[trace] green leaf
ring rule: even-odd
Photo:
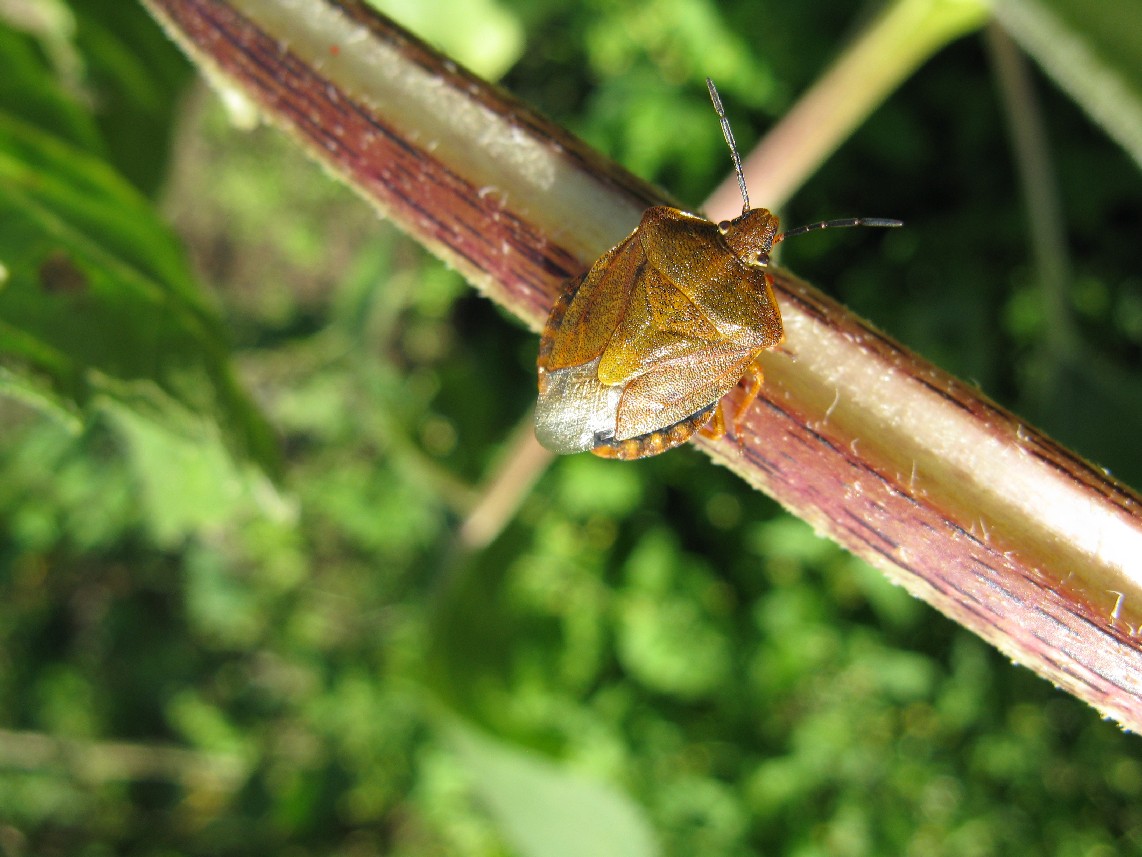
[[[522,857],[650,857],[660,852],[650,827],[642,813],[629,798],[604,783],[574,772],[533,753],[502,743],[455,720],[448,721],[448,734],[471,775],[473,786],[505,836]]]
[[[1137,0],[1115,3],[1090,3],[1083,0],[995,0],[993,10],[997,19],[1010,34],[1083,109],[1142,166],[1142,38],[1142,5]]]
[[[102,153],[103,147],[95,125],[90,116],[48,71],[36,48],[36,42],[30,37],[0,26],[0,65],[5,71],[0,77],[0,113],[16,116],[71,143],[82,147],[93,153]]]
[[[276,491],[261,472],[252,467],[239,465],[218,443],[203,443],[166,430],[162,425],[124,407],[108,408],[113,426],[125,441],[134,478],[133,488],[151,536],[157,544],[173,549],[193,533],[222,526],[252,515],[254,509],[265,519],[286,522],[294,519],[294,511],[286,497]]]
[[[277,453],[270,427],[236,383],[229,366],[229,350],[219,321],[194,286],[177,241],[144,198],[97,157],[20,120],[0,114],[0,388],[75,417],[85,417],[104,400],[115,401],[182,434],[202,439],[220,436],[235,455],[250,458],[273,473],[277,467]]]
[[[191,66],[172,41],[158,35],[156,23],[139,3],[120,0],[84,0],[73,5],[76,22],[75,45],[85,61],[86,86],[95,95],[94,118],[107,149],[109,161],[119,173],[148,195],[153,194],[167,177],[167,160],[176,112],[182,109],[181,90],[191,77]]]

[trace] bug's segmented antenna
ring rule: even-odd
[[[707,77],[706,81],[712,103],[719,118],[723,135],[731,153],[743,202],[743,214],[749,211],[750,207],[742,163],[736,144],[733,133],[722,102],[712,79]]]
[[[817,222],[793,228],[775,236],[773,243],[778,243],[789,237],[827,228],[854,227],[859,226],[868,227],[893,228],[902,226],[903,222],[897,219],[869,217],[851,217]]]

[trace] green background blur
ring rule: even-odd
[[[1142,745],[910,597],[691,449],[629,465],[580,456],[557,460],[489,548],[466,552],[454,534],[534,397],[535,339],[267,129],[239,130],[141,9],[120,0],[74,0],[75,32],[50,22],[32,34],[0,16],[0,60],[25,71],[0,82],[0,109],[14,113],[49,91],[59,104],[43,126],[100,157],[150,200],[176,231],[208,302],[220,308],[238,375],[280,437],[284,475],[277,488],[209,443],[174,433],[128,409],[99,411],[78,428],[9,397],[0,401],[0,855],[558,855],[1115,855],[1142,851]],[[1134,163],[1036,70],[1071,263],[1066,312],[1079,339],[1060,352],[1030,260],[1026,216],[985,40],[973,35],[942,51],[874,114],[781,213],[787,224],[847,215],[899,216],[907,229],[821,233],[782,246],[784,263],[909,345],[1135,485],[1142,484],[1142,179]],[[779,2],[435,2],[404,9],[410,27],[634,170],[695,207],[730,167],[702,80],[715,76],[744,152],[806,89],[871,12],[861,5]]]

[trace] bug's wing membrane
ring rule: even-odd
[[[590,450],[596,446],[598,435],[614,436],[619,402],[623,391],[621,387],[600,385],[597,376],[597,360],[585,364],[551,370],[541,369],[541,387],[535,413],[536,437],[543,446],[559,454],[568,454]]]
[[[692,351],[684,357],[656,364],[652,370],[634,379],[626,386],[618,407],[616,439],[624,440],[668,427],[691,416],[715,402],[732,389],[745,374],[757,352],[714,346]]]
[[[598,259],[582,279],[555,329],[545,330],[544,337],[552,340],[552,348],[541,359],[542,367],[553,370],[588,363],[601,355],[624,318],[633,289],[645,264],[645,253],[633,234]]]

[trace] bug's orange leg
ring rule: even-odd
[[[763,373],[760,363],[755,361],[748,368],[738,386],[744,389],[739,394],[736,387],[733,393],[735,401],[731,406],[729,394],[724,398],[714,410],[713,418],[699,432],[702,436],[715,440],[719,440],[727,435],[727,409],[732,410],[732,416],[728,417],[733,436],[740,447],[743,443],[741,427],[750,408],[759,395],[763,385]]]
[[[726,436],[727,432],[725,419],[722,405],[720,404],[714,408],[712,418],[698,432],[703,436],[715,440],[719,440]]]
[[[763,385],[763,372],[760,362],[755,360],[748,368],[739,385],[744,386],[744,392],[739,398],[732,420],[732,426],[735,437],[740,436],[740,430],[746,415],[759,395]]]

